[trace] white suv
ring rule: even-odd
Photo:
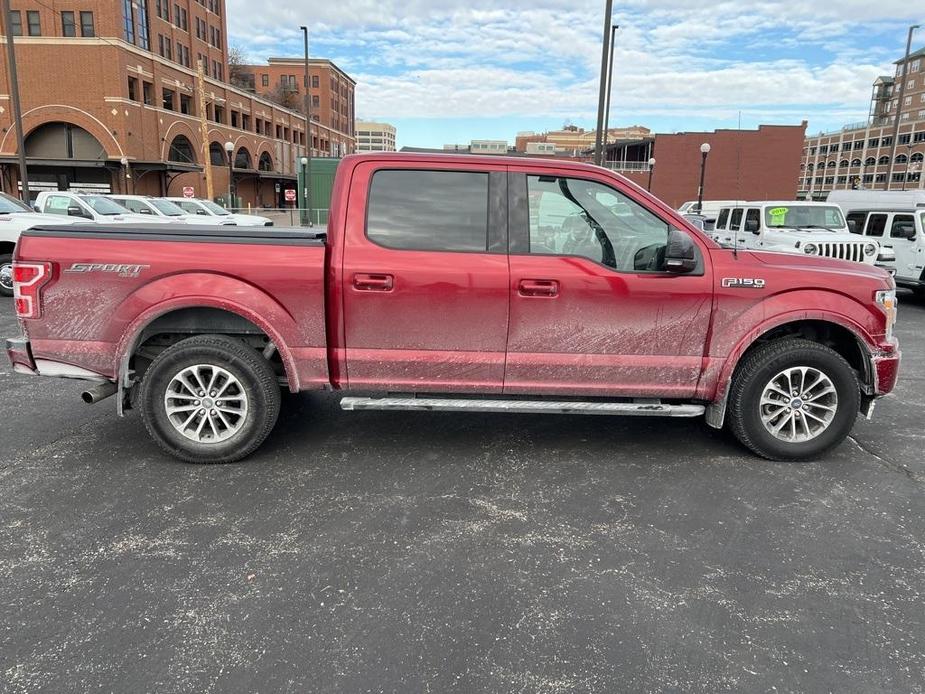
[[[893,250],[896,262],[890,263],[895,269],[895,280],[898,285],[913,289],[918,296],[925,297],[925,208],[909,208],[898,210],[887,209],[855,210],[847,215],[852,232],[874,240]]]
[[[171,197],[165,199],[177,204],[186,212],[204,217],[204,223],[219,224],[234,224],[240,226],[274,226],[273,221],[265,217],[254,215],[232,213],[219,205],[209,200],[191,198]]]
[[[893,259],[891,253],[881,253],[880,243],[871,239],[861,239],[850,232],[839,206],[813,202],[783,201],[762,201],[744,203],[722,208],[719,212],[714,230],[711,234],[714,240],[723,245],[756,250],[783,252],[836,258],[872,265]]]
[[[178,223],[167,218],[136,214],[104,195],[82,194],[59,191],[42,191],[37,196],[36,207],[40,212],[67,217],[72,217],[107,224],[143,224]]]

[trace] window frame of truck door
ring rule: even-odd
[[[369,176],[369,190],[366,196],[364,212],[363,232],[366,239],[375,246],[391,251],[479,254],[507,254],[509,242],[509,224],[508,215],[509,181],[506,170],[491,170],[461,167],[457,168],[435,168],[428,166],[399,166],[385,164],[381,167],[377,167]],[[372,186],[376,175],[390,171],[408,171],[430,173],[465,173],[484,174],[488,176],[487,197],[487,209],[486,250],[425,248],[403,248],[387,246],[369,236],[369,217]]]
[[[683,276],[701,276],[705,274],[705,265],[706,249],[699,240],[694,240],[698,234],[666,217],[662,210],[646,204],[643,198],[635,195],[629,187],[621,187],[618,182],[595,176],[584,171],[554,170],[556,169],[538,170],[528,171],[509,171],[508,176],[508,234],[510,255],[582,258],[611,272],[623,275],[664,276],[672,277]],[[536,253],[530,251],[530,220],[529,191],[527,181],[528,176],[552,176],[595,183],[609,189],[640,207],[666,225],[668,235],[674,229],[690,237],[695,249],[697,264],[696,269],[686,273],[676,273],[665,270],[622,270],[612,267],[585,255],[561,253]]]

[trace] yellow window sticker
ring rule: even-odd
[[[778,207],[767,210],[770,217],[770,226],[781,226],[785,224],[788,211],[789,213],[789,208],[783,207]]]

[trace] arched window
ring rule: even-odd
[[[173,162],[186,163],[196,163],[195,151],[191,142],[185,135],[177,135],[170,144],[168,155],[168,160]]]
[[[814,164],[812,163],[810,163],[807,165],[807,169],[811,171],[814,169]]]
[[[878,165],[888,165],[890,162],[890,157],[888,156],[881,156],[878,160]]]
[[[915,163],[922,163],[925,158],[925,154],[919,152],[915,152],[910,158],[910,162]]]
[[[70,123],[62,122],[49,122],[39,126],[29,133],[25,140],[25,152],[28,157],[51,159],[104,160],[108,159],[108,155],[99,141],[86,130]]]
[[[849,165],[849,161],[846,159],[844,159],[839,162],[839,166],[842,167],[848,167]]]
[[[876,158],[872,157],[867,157],[864,163],[865,166],[873,166],[877,164]]]
[[[217,142],[211,142],[209,148],[211,164],[215,166],[226,166],[227,162],[223,145]]]
[[[259,158],[258,165],[258,170],[263,171],[273,171],[273,164],[271,156],[268,152],[262,152]]]
[[[850,167],[860,167],[862,162],[861,163],[861,159],[857,158],[852,160],[850,165],[852,166]]]
[[[252,160],[249,152],[245,147],[241,147],[236,154],[234,162],[234,168],[241,169],[253,169]]]
[[[908,163],[908,156],[904,154],[901,154],[896,156],[895,163],[900,164],[904,164]]]
[[[828,168],[835,168],[837,164],[835,160],[831,160],[833,161],[829,161],[827,165]]]

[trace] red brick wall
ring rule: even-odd
[[[656,134],[653,157],[657,160],[653,175],[652,192],[671,206],[677,207],[685,201],[697,199],[701,161],[700,145],[705,142],[711,145],[706,167],[704,200],[738,199],[743,200],[795,199],[806,126],[805,122],[799,126],[760,126],[758,130],[721,130],[711,133]],[[645,188],[648,178],[648,172],[625,174]]]

